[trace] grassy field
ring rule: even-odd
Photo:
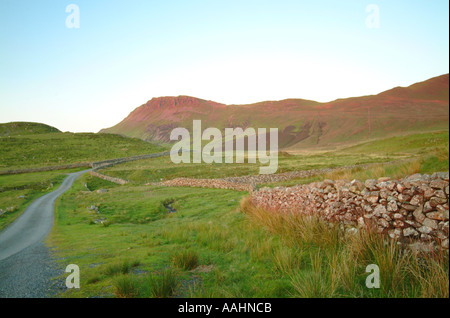
[[[54,127],[37,123],[18,122],[14,123],[0,124],[0,170],[7,170],[27,168],[36,168],[89,162],[165,151],[166,147],[152,144],[136,139],[128,138],[117,135],[85,133],[63,133]],[[21,214],[29,203],[38,197],[55,189],[69,172],[79,171],[86,168],[21,174],[15,175],[0,175],[0,209],[9,211],[0,217],[0,230],[9,224]]]
[[[168,180],[180,177],[201,178],[215,178],[232,177],[259,174],[259,170],[260,164],[245,163],[239,164],[215,163],[209,164],[201,163],[197,164],[191,163],[190,164],[184,163],[176,164],[172,162],[170,156],[127,163],[102,170],[101,172],[108,175],[125,179],[138,184],[142,184],[164,180]],[[343,166],[357,164],[383,162],[393,160],[393,157],[377,157],[367,156],[363,154],[344,154],[331,157],[327,154],[322,154],[306,156],[291,156],[282,152],[278,158],[278,169],[277,173],[299,170],[304,170]]]
[[[46,242],[52,247],[62,269],[69,264],[78,264],[81,272],[81,288],[64,291],[59,297],[411,297],[448,297],[448,254],[432,255],[425,259],[419,259],[373,233],[360,232],[355,236],[338,227],[329,227],[318,219],[306,219],[290,215],[278,216],[252,206],[246,199],[248,193],[228,190],[173,187],[162,187],[145,183],[178,177],[210,178],[258,174],[258,164],[173,164],[168,156],[122,164],[100,171],[109,175],[129,179],[131,183],[121,186],[85,174],[76,181],[71,189],[56,201],[55,226]],[[268,185],[293,185],[325,178],[338,179],[364,179],[382,176],[400,177],[417,172],[427,173],[448,170],[448,131],[391,138],[360,145],[335,152],[297,156],[280,153],[279,172],[318,168],[338,167],[364,163],[376,163],[368,169],[352,168],[312,178],[292,180]],[[16,211],[0,216],[0,228],[10,223],[35,198],[55,188],[69,170],[18,175],[0,176],[0,208],[14,206]],[[98,150],[102,147],[96,143],[110,137],[117,146],[119,138],[109,135],[90,137],[57,133],[29,135],[26,140],[39,140],[44,145],[56,135],[59,142],[71,144],[76,140]],[[382,289],[366,289],[366,266],[374,263],[380,264]],[[90,158],[90,152],[84,148],[77,158]],[[108,150],[119,156],[123,148]],[[409,159],[405,162],[381,163]],[[145,148],[135,147],[137,153]]]
[[[57,202],[56,224],[48,240],[48,245],[57,247],[60,265],[78,264],[81,275],[81,288],[63,293],[60,297],[280,297],[448,297],[448,254],[434,255],[424,260],[402,251],[397,245],[389,243],[376,234],[361,232],[355,236],[338,227],[330,227],[318,219],[305,219],[294,216],[283,217],[252,207],[245,198],[246,193],[218,189],[172,188],[136,185],[117,186],[85,175],[75,183],[74,187]],[[366,266],[374,263],[380,264],[382,289],[368,289],[365,284]],[[97,189],[109,189],[103,193],[96,193]],[[88,185],[92,192],[87,192],[84,184]],[[168,203],[175,211],[167,209]]]
[[[146,154],[151,153],[165,151],[166,147],[148,143],[138,139],[127,138],[117,135],[85,133],[66,133],[55,132],[51,133],[6,136],[0,137],[0,170],[7,170],[21,168],[31,168],[62,165],[77,163],[81,163]]]
[[[250,164],[234,165],[193,165],[175,166],[166,157],[128,163],[104,170],[107,174],[132,179],[132,183],[121,186],[86,175],[77,180],[72,188],[58,200],[55,226],[48,240],[48,244],[55,247],[62,267],[72,263],[80,265],[82,288],[64,292],[60,297],[345,297],[448,297],[448,254],[433,255],[421,260],[373,233],[363,231],[353,236],[340,227],[329,227],[318,219],[306,219],[291,215],[280,216],[254,207],[244,198],[249,194],[229,190],[171,187],[161,187],[144,183],[162,178],[185,177],[221,177],[257,173]],[[375,165],[369,169],[349,169],[317,178],[361,178],[385,175],[400,177],[417,172],[429,173],[448,169],[448,133],[419,135],[426,141],[436,140],[421,147],[407,141],[417,137],[407,136],[402,140],[393,139],[385,144],[392,147],[381,148],[375,143],[349,148],[335,154],[323,154],[306,157],[282,155],[280,166],[287,171],[344,165],[381,160],[411,158],[407,162]],[[366,266],[374,263],[380,264],[382,289],[368,289],[365,284]],[[289,181],[294,184],[313,181],[305,179]],[[362,147],[372,150],[368,155]]]
[[[339,167],[370,163],[382,163],[407,159],[424,160],[424,165],[430,164],[429,170],[448,170],[448,163],[437,158],[448,156],[448,146],[449,136],[448,132],[442,132],[411,135],[380,140],[333,152],[304,155],[291,155],[285,152],[280,152],[278,159],[278,173],[299,170],[304,170]],[[202,178],[219,178],[258,174],[260,165],[248,163],[238,164],[203,164],[186,163],[174,164],[168,156],[153,159],[143,160],[122,164],[102,170],[102,173],[115,177],[125,179],[137,184],[142,184],[181,177]],[[425,165],[421,172],[428,172]],[[391,166],[386,166],[387,171]]]
[[[5,210],[3,211],[10,210],[8,212],[0,216],[0,231],[17,218],[33,200],[43,195],[56,189],[67,175],[67,173],[78,171],[83,169],[70,169],[68,170],[61,170],[13,175],[0,175],[0,209]]]

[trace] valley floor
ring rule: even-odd
[[[76,264],[80,267],[81,289],[61,290],[57,297],[448,297],[448,253],[419,258],[405,252],[395,244],[386,244],[384,238],[362,231],[356,236],[341,231],[339,227],[330,227],[319,219],[283,218],[252,206],[247,199],[249,192],[225,189],[177,186],[166,186],[161,183],[181,177],[208,179],[238,177],[255,174],[258,168],[247,164],[237,165],[173,165],[167,156],[121,164],[101,170],[102,173],[129,181],[126,185],[118,185],[84,173],[56,203],[55,224],[46,244],[51,247],[59,267],[64,268],[69,264]],[[366,179],[382,177],[400,178],[415,173],[432,173],[436,171],[448,171],[448,132],[440,132],[420,138],[410,136],[381,142],[358,146],[343,152],[302,156],[280,155],[280,173],[351,166],[346,169],[332,169],[320,174],[260,183],[258,187],[290,186],[328,179]],[[36,189],[26,186],[27,176],[0,176],[0,183],[5,189],[0,195],[0,204],[8,206],[20,196],[18,191],[31,191],[23,196],[30,200],[46,190],[51,180],[60,183],[61,173],[36,173],[36,186],[42,182]],[[366,288],[366,266],[379,263],[382,280],[381,289]],[[25,201],[13,213],[7,212],[0,219],[6,225],[25,208]],[[11,189],[11,184],[24,185],[24,190]],[[425,147],[423,140],[429,141]],[[59,279],[66,280],[63,274]]]

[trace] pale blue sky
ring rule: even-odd
[[[96,131],[116,124],[131,111],[153,97],[187,95],[229,104],[234,104],[291,98],[303,98],[325,102],[340,98],[378,93],[396,86],[404,86],[449,72],[449,9],[447,0],[387,0],[383,1],[345,0],[323,0],[313,1],[289,0],[165,1],[61,0],[0,0],[0,122],[19,121],[35,121],[52,125],[64,131]],[[80,29],[66,28],[66,7],[74,3],[80,8]],[[369,14],[365,9],[370,3],[379,7],[380,28],[369,28],[365,22]]]

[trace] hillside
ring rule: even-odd
[[[85,163],[115,158],[126,157],[164,151],[163,147],[152,144],[136,138],[129,138],[113,134],[75,133],[63,133],[55,128],[43,124],[27,123],[8,123],[0,126],[4,133],[6,131],[9,133],[0,136],[0,171],[21,168],[32,168],[65,165],[77,163]]]
[[[11,122],[9,123],[0,123],[0,137],[13,136],[19,136],[37,134],[51,133],[56,132],[61,132],[57,128],[44,124],[40,123],[26,122]]]
[[[445,74],[407,87],[399,87],[374,95],[341,99],[326,103],[300,99],[288,99],[280,101],[268,101],[246,105],[227,105],[188,96],[154,98],[133,111],[122,121],[114,126],[100,131],[100,133],[114,133],[146,140],[167,142],[172,129],[178,127],[192,128],[192,120],[201,119],[203,128],[214,127],[221,129],[229,127],[279,128],[279,144],[281,148],[297,149],[324,148],[356,143],[368,140],[382,138],[401,133],[421,132],[448,129],[449,117],[449,75]]]

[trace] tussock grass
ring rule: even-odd
[[[161,298],[168,298],[174,295],[175,291],[180,283],[178,278],[178,274],[175,270],[171,269],[164,269],[160,275],[150,275],[144,278],[141,288],[142,292],[141,292],[144,297]]]
[[[448,297],[449,282],[448,277],[448,250],[433,254],[417,255],[410,250],[401,246],[395,241],[378,233],[372,229],[359,229],[356,234],[346,232],[343,226],[329,224],[317,216],[294,213],[281,213],[271,212],[254,206],[248,197],[241,200],[241,208],[254,226],[261,226],[271,234],[280,236],[287,244],[273,253],[273,263],[276,271],[287,276],[293,290],[290,294],[294,297],[310,297],[314,298],[337,297]],[[367,277],[366,267],[372,264],[378,265],[380,276],[380,288],[369,289],[364,282]]]
[[[125,275],[120,275],[114,279],[113,283],[115,290],[115,295],[119,298],[133,298],[138,296],[139,294],[139,284],[137,278],[133,276]]]
[[[128,274],[133,267],[139,266],[140,262],[141,261],[135,260],[136,261],[122,260],[124,261],[119,261],[114,263],[105,265],[104,269],[103,271],[105,275],[109,276],[113,276],[119,274]]]
[[[182,269],[187,270],[191,270],[195,268],[199,265],[199,257],[198,252],[197,252],[193,250],[183,249],[183,250],[175,252],[172,257],[172,261],[175,266]]]

